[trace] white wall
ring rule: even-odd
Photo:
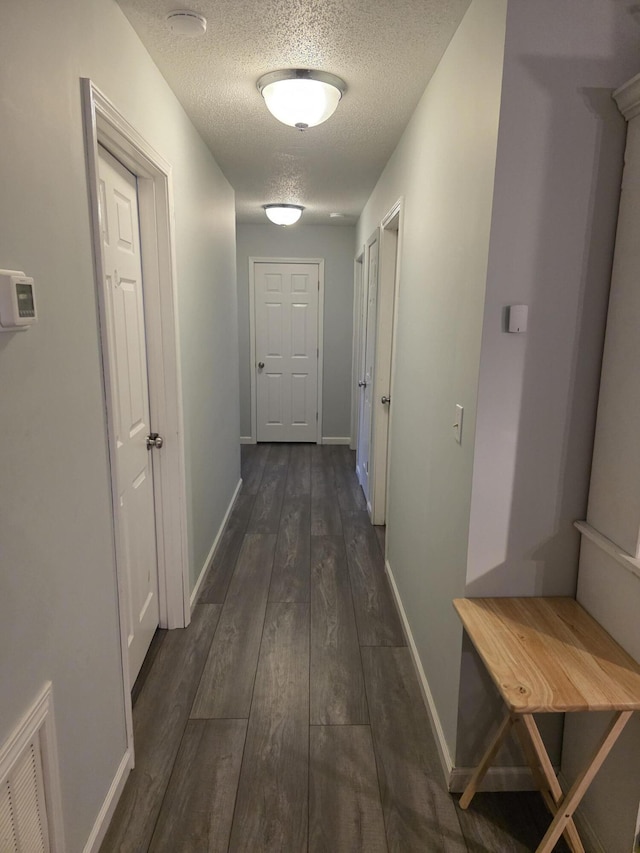
[[[238,478],[237,358],[233,192],[113,0],[61,0],[49,4],[31,0],[4,0],[0,30],[0,107],[2,134],[0,217],[0,267],[23,269],[36,280],[40,321],[29,332],[0,336],[0,487],[0,685],[0,744],[48,679],[54,684],[68,853],[82,850],[125,750],[125,736],[106,437],[79,80],[88,75],[174,169],[176,241],[190,508],[190,552],[194,577],[213,540]],[[224,411],[213,407],[213,400],[225,400]]]
[[[576,588],[579,540],[572,523],[585,514],[625,133],[610,92],[639,67],[640,25],[634,13],[622,5],[603,0],[529,3],[525,0],[511,0],[509,5],[490,251],[481,356],[466,595],[574,595]],[[481,747],[476,732],[489,729],[492,706],[480,684],[482,665],[469,653],[462,664],[458,764],[473,764]],[[504,333],[504,308],[511,303],[529,304],[529,328],[524,336]],[[556,760],[560,757],[560,725],[549,729],[548,741]]]
[[[270,224],[260,225],[239,224],[237,228],[237,260],[240,372],[240,434],[245,437],[251,435],[251,399],[250,386],[251,376],[249,320],[249,257],[325,258],[324,351],[323,376],[323,414],[322,437],[345,438],[350,437],[350,428],[353,292],[354,226],[306,226],[302,223],[293,227],[285,228]]]
[[[581,547],[577,599],[636,660],[640,662],[640,632],[637,627],[640,604],[640,572],[636,558],[640,526],[640,494],[637,483],[640,472],[640,398],[638,394],[638,364],[640,360],[638,277],[640,270],[637,231],[640,202],[640,119],[635,115],[640,99],[639,77],[618,102],[629,118],[623,179],[603,359],[587,517]],[[640,751],[640,717],[635,714],[584,798],[584,812],[606,850],[627,853],[635,846],[640,805],[640,775],[636,764]],[[569,715],[565,725],[562,767],[566,776],[573,779],[585,764],[611,715]]]
[[[450,599],[464,594],[477,384],[499,112],[506,0],[474,0],[454,37],[360,218],[356,245],[360,247],[400,195],[405,198],[390,446],[389,510],[387,520],[388,559],[402,599],[451,755],[455,754],[457,711],[462,632]],[[452,426],[456,403],[464,406],[463,441],[457,444]]]

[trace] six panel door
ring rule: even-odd
[[[314,263],[264,263],[255,263],[254,271],[255,291],[255,342],[257,385],[257,441],[315,442],[317,438],[319,265]]]
[[[128,640],[130,687],[134,682],[159,622],[158,580],[152,458],[145,442],[150,429],[147,362],[136,177],[105,150],[99,148],[100,214],[105,282],[111,405],[115,424],[115,481],[117,485],[117,520],[119,565],[126,584],[127,612],[120,615],[125,621]]]

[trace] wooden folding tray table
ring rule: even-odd
[[[573,853],[585,853],[572,816],[587,789],[633,712],[640,709],[640,667],[573,598],[524,598],[455,599],[453,603],[471,640],[498,689],[509,711],[462,795],[459,805],[464,809],[468,807],[481,781],[511,728],[515,729],[534,778],[554,818],[535,853],[550,853],[563,833]],[[533,713],[581,712],[612,711],[616,713],[587,765],[564,797],[534,719]]]

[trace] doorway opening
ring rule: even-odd
[[[95,278],[98,299],[111,486],[123,680],[123,700],[126,722],[128,767],[132,767],[134,759],[130,683],[128,612],[131,603],[127,590],[127,544],[121,516],[122,474],[116,462],[118,449],[117,382],[113,332],[105,284],[107,275],[100,210],[102,189],[99,146],[130,174],[136,186],[139,212],[139,242],[146,300],[141,318],[146,334],[146,369],[148,381],[149,421],[164,438],[164,445],[153,461],[153,526],[157,561],[158,620],[161,628],[179,628],[189,624],[191,613],[189,590],[184,436],[177,328],[177,308],[173,243],[171,224],[173,205],[169,164],[155,152],[90,80],[85,78],[82,82],[82,91]],[[139,439],[147,442],[146,434]]]
[[[362,281],[360,288],[360,304],[354,331],[356,338],[353,351],[357,353],[359,368],[352,392],[358,401],[357,446],[356,469],[366,500],[372,525],[384,525],[387,517],[387,485],[389,474],[389,440],[392,418],[393,357],[397,316],[400,248],[402,221],[402,198],[391,209],[369,239],[365,248]]]

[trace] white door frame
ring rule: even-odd
[[[370,486],[371,520],[374,525],[385,525],[387,514],[387,487],[389,471],[389,441],[393,408],[393,371],[397,322],[403,213],[403,200],[401,197],[383,218],[380,226],[378,300],[372,427],[370,450]],[[382,404],[381,399],[384,395],[391,398],[391,404]]]
[[[255,265],[261,263],[284,264],[313,264],[318,265],[319,280],[318,301],[318,364],[317,387],[317,415],[316,444],[322,444],[323,355],[324,284],[324,258],[290,258],[268,257],[249,257],[250,334],[251,396],[251,434],[250,439],[247,443],[255,444],[257,440],[257,427],[256,338],[255,305]]]
[[[354,286],[352,364],[351,401],[351,427],[350,450],[356,450],[358,437],[359,415],[359,404],[358,383],[360,376],[360,351],[362,330],[361,325],[361,306],[364,271],[364,248],[354,260]]]
[[[138,177],[141,252],[145,294],[145,315],[151,424],[164,437],[164,446],[153,460],[160,622],[162,628],[187,627],[191,616],[189,581],[183,412],[179,350],[175,260],[173,236],[173,198],[170,166],[121,115],[116,108],[88,78],[81,78],[96,290],[98,299],[105,401],[112,494],[113,531],[115,547],[119,613],[124,614],[126,606],[126,585],[123,581],[117,506],[118,489],[114,442],[116,433],[113,405],[113,381],[109,367],[102,245],[99,210],[98,142]],[[125,618],[120,618],[120,633],[127,743],[133,767],[133,735]]]

